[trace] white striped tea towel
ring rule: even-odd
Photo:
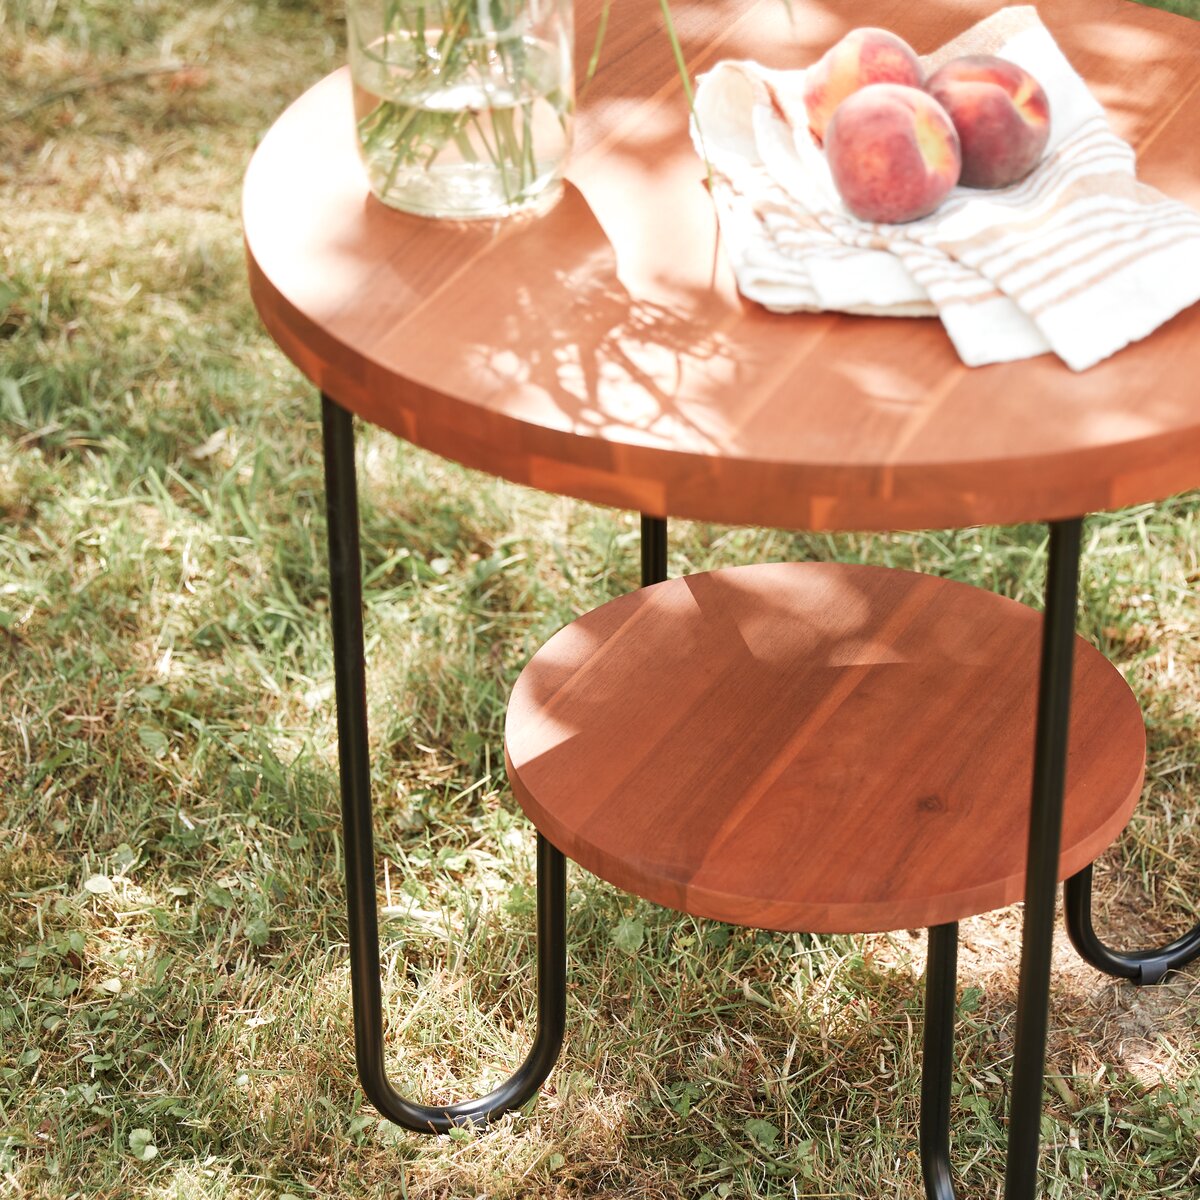
[[[987,192],[958,186],[932,215],[903,225],[874,224],[854,218],[840,201],[823,154],[809,136],[802,94],[804,70],[773,71],[752,62],[722,62],[700,79],[695,98],[694,143],[709,165],[721,232],[741,293],[775,312],[834,311],[897,316],[939,316],[962,361],[971,366],[1026,358],[1052,350],[1072,369],[1082,371],[1149,333],[1200,297],[1200,214],[1136,180],[1133,150],[1109,130],[1104,112],[1030,6],[1004,8],[921,60],[928,73],[959,54],[994,54],[1020,64],[1042,84],[1050,102],[1051,134],[1044,158],[1029,177],[1007,188]]]

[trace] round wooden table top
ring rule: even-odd
[[[563,852],[601,878],[650,900],[704,917],[765,928],[827,932],[866,932],[942,924],[1021,900],[1024,891],[1041,622],[1035,610],[967,585],[884,567],[805,563],[739,567],[672,580],[613,600],[564,627],[536,653],[515,684],[506,722],[506,760],[513,791],[532,822]],[[1116,838],[1136,804],[1144,771],[1145,733],[1137,701],[1120,675],[1099,652],[1079,639],[1076,648],[1060,879],[1083,868]]]
[[[273,126],[254,155],[245,183],[244,215],[253,297],[274,339],[315,383],[361,417],[450,459],[536,488],[658,515],[809,529],[919,528],[1062,518],[1164,497],[1200,484],[1200,305],[1098,366],[1075,375],[1052,356],[976,369],[962,366],[939,322],[809,314],[775,315],[738,296],[721,248],[703,166],[688,140],[686,105],[657,3],[625,5],[609,24],[596,77],[581,93],[576,145],[564,199],[538,219],[452,224],[397,214],[372,199],[355,150],[349,76],[339,71],[304,94]],[[1193,116],[1200,79],[1200,23],[1120,0],[1043,0],[1039,15],[1137,154],[1139,177],[1174,198],[1200,208],[1200,145]],[[753,58],[775,68],[808,65],[854,24],[886,25],[926,54],[1001,5],[994,0],[899,5],[873,0],[841,8],[816,0],[674,0],[672,9],[692,75],[725,58]],[[582,67],[594,43],[600,0],[578,0],[577,66]]]

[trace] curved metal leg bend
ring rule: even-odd
[[[539,834],[537,841],[537,981],[538,1025],[533,1047],[524,1062],[508,1080],[483,1097],[442,1106],[414,1103],[401,1096],[391,1085],[385,1065],[366,706],[360,551],[352,416],[328,397],[322,395],[335,675],[349,924],[349,939],[357,1071],[368,1098],[389,1121],[421,1132],[444,1132],[455,1126],[480,1125],[533,1097],[556,1062],[563,1042],[566,1002],[565,857]]]
[[[1131,951],[1113,951],[1097,935],[1092,922],[1093,869],[1090,865],[1065,882],[1065,924],[1070,940],[1082,958],[1098,970],[1119,978],[1127,979],[1139,985],[1158,983],[1170,971],[1186,965],[1200,956],[1200,924],[1182,936],[1159,948]]]
[[[920,1130],[920,1151],[927,1200],[955,1200],[950,1163],[949,1130],[955,1028],[958,924],[951,923],[929,928],[925,995]]]

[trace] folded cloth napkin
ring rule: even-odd
[[[932,215],[903,225],[876,224],[854,218],[839,198],[824,155],[809,135],[803,95],[804,70],[773,71],[752,62],[722,62],[698,81],[692,126],[693,143],[708,165],[721,231],[742,294],[774,311],[835,311],[896,316],[938,315],[963,362],[971,366],[1026,358],[1051,350],[1077,372],[1101,361],[1200,299],[1200,214],[1136,181],[1133,149],[1110,131],[1103,110],[1029,6],[1002,9],[922,60],[927,73],[960,54],[994,54],[1022,66],[1040,82],[1050,102],[1051,133],[1043,159],[1029,177],[1007,188],[989,191],[957,187]]]

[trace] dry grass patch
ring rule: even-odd
[[[658,911],[573,870],[570,887],[571,1002],[565,1054],[538,1103],[487,1131],[427,1140],[378,1121],[353,1079],[316,398],[261,331],[245,288],[238,217],[239,180],[257,138],[295,93],[341,61],[340,3],[307,0],[243,2],[0,0],[0,209],[0,802],[0,1194],[33,1198],[251,1200],[291,1197],[525,1198],[916,1197],[916,1138],[924,942],[920,935],[824,938],[756,933]],[[361,451],[370,691],[393,1071],[414,1092],[446,1097],[493,1082],[522,1056],[533,1024],[533,839],[505,788],[498,750],[507,688],[527,656],[560,624],[636,583],[637,520],[483,479],[367,431]],[[1090,521],[1081,629],[1123,669],[1146,709],[1152,741],[1147,790],[1128,836],[1101,861],[1098,920],[1121,944],[1162,940],[1197,918],[1200,766],[1200,502],[1193,497]],[[1045,1136],[1046,1195],[1119,1198],[1195,1195],[1200,1103],[1195,969],[1146,992],[1103,981],[1061,943],[1058,949]],[[997,1195],[1002,1168],[1019,934],[1017,909],[964,922],[954,1123],[962,1195]],[[961,578],[1036,603],[1046,554],[1040,529],[834,538],[674,524],[671,571],[792,557],[889,563]]]

